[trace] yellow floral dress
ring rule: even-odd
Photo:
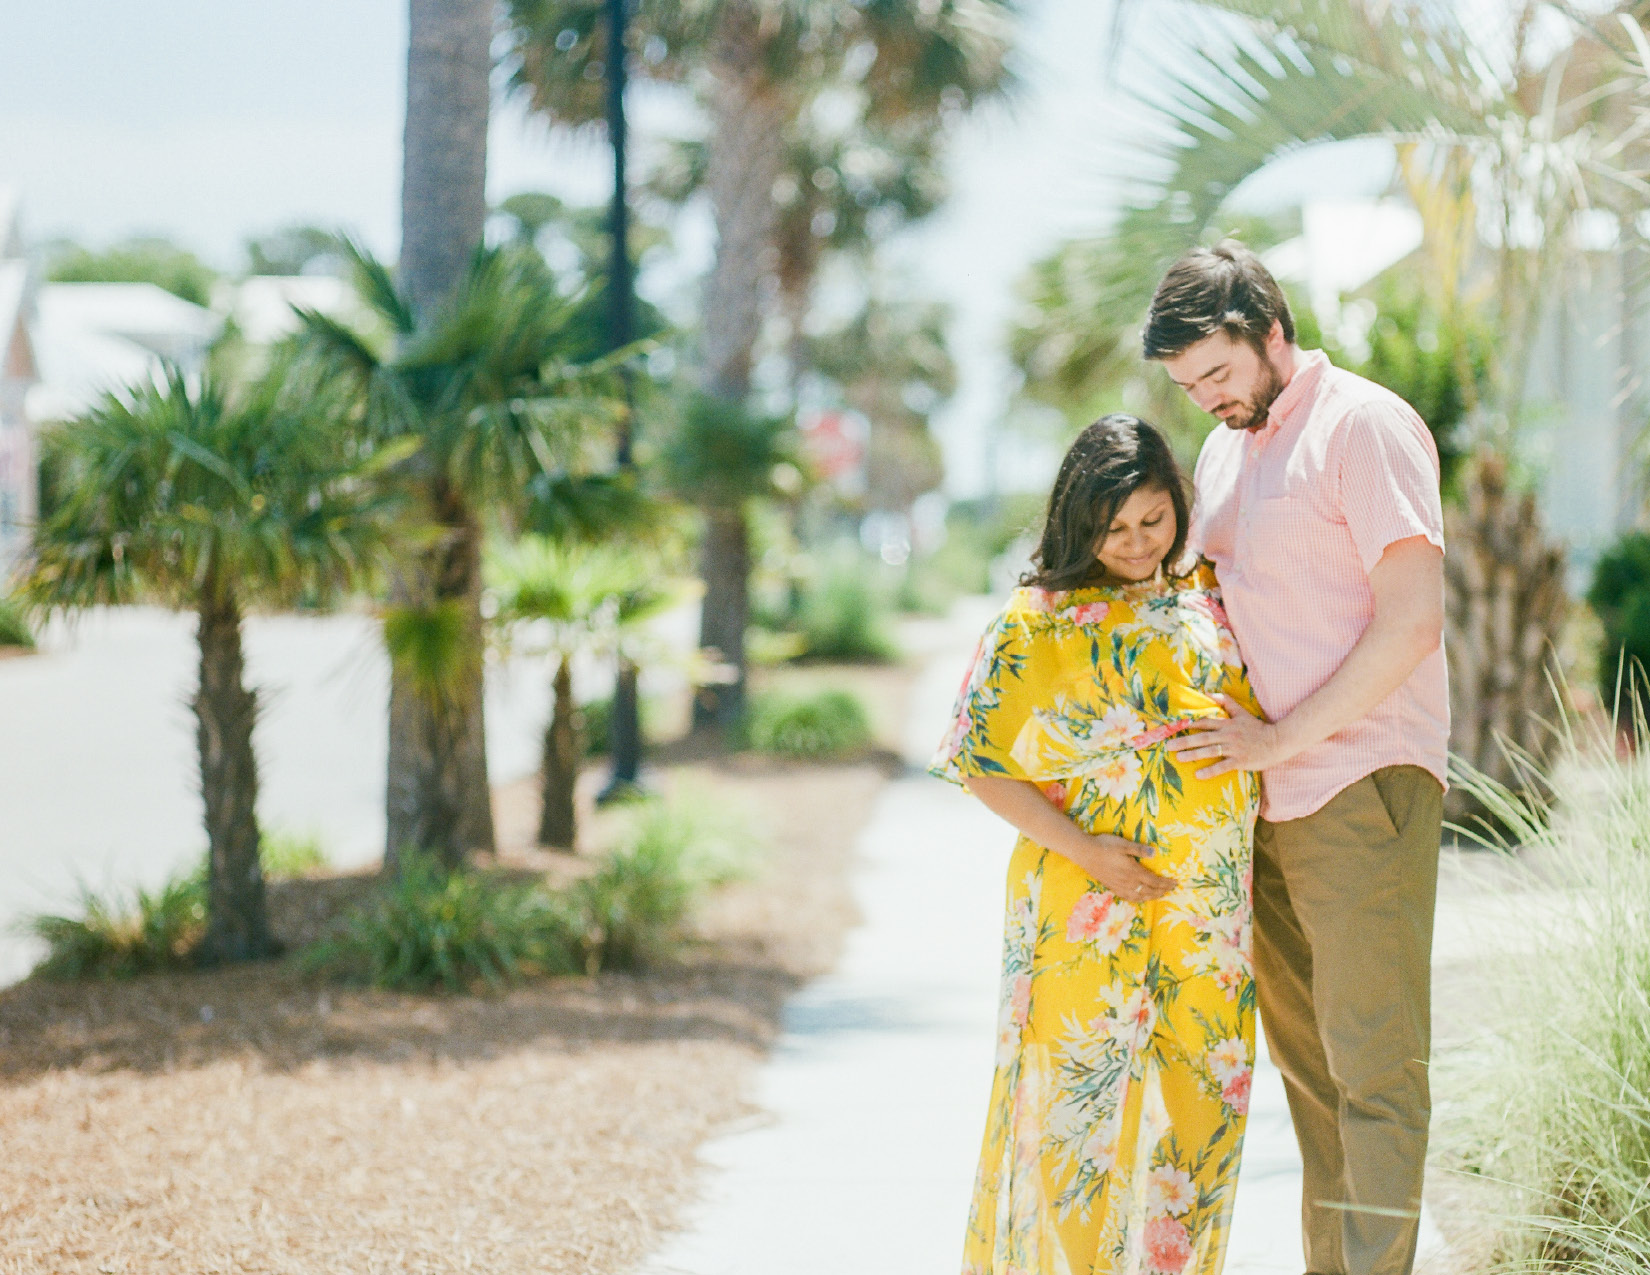
[[[1121,835],[1158,849],[1145,863],[1180,883],[1165,899],[1136,904],[1111,894],[1067,859],[1020,837],[1010,862],[997,1062],[990,1110],[968,1227],[963,1275],[1216,1275],[1223,1262],[1254,1059],[1254,998],[1250,954],[1250,870],[1259,780],[1245,771],[1201,781],[1162,746],[1195,718],[1223,715],[1213,696],[1225,692],[1258,714],[1209,564],[1203,563],[1185,579],[1057,593],[1021,587],[983,637],[932,771],[942,777],[1001,776],[1031,781],[1086,830]]]

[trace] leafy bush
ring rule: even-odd
[[[887,662],[897,658],[898,649],[890,629],[889,600],[874,578],[872,565],[858,558],[835,566],[803,594],[796,625],[805,640],[808,658],[852,662]]]
[[[1519,955],[1497,955],[1483,976],[1492,1027],[1473,1049],[1440,1068],[1440,1146],[1457,1167],[1483,1179],[1499,1241],[1485,1272],[1586,1272],[1590,1275],[1625,1275],[1650,1269],[1650,769],[1641,757],[1618,759],[1612,740],[1595,740],[1584,749],[1571,737],[1555,791],[1567,795],[1551,808],[1536,805],[1473,774],[1463,778],[1518,843],[1514,882],[1494,908],[1496,930],[1517,926]],[[1633,723],[1640,743],[1646,743],[1644,715]]]
[[[752,698],[742,725],[743,743],[759,751],[799,759],[820,760],[841,758],[867,747],[872,740],[868,716],[861,702],[851,693],[837,688],[803,696],[770,691]]]
[[[1650,708],[1650,687],[1646,681],[1646,670],[1650,670],[1650,535],[1632,531],[1622,537],[1599,558],[1586,599],[1602,621],[1603,634],[1598,663],[1599,688],[1605,705],[1616,704],[1618,683],[1624,693],[1621,706],[1625,718]]]
[[[34,635],[21,610],[16,603],[0,596],[0,647],[12,646],[33,649],[35,645]]]
[[[194,947],[204,933],[206,913],[204,879],[199,872],[170,881],[156,891],[134,890],[127,899],[82,890],[78,916],[42,915],[27,919],[22,930],[47,944],[48,954],[34,972],[55,979],[125,978],[148,972],[187,967]]]
[[[399,879],[385,888],[375,901],[351,917],[339,935],[308,948],[300,959],[304,968],[388,988],[419,991],[439,985],[451,991],[465,990],[479,982],[496,987],[532,972],[571,972],[576,969],[576,924],[554,897],[538,887],[506,884],[472,872],[446,873],[428,856],[414,856],[404,867]]]

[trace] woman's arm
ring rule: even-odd
[[[1032,782],[1012,778],[969,776],[964,780],[969,790],[989,808],[1033,842],[1070,860],[1089,876],[1126,901],[1141,902],[1166,896],[1179,884],[1173,879],[1153,872],[1138,861],[1155,853],[1153,849],[1114,835],[1088,833],[1055,806]]]

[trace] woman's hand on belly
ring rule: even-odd
[[[1115,895],[1129,902],[1142,902],[1164,897],[1177,888],[1178,881],[1149,870],[1140,860],[1154,854],[1154,849],[1112,834],[1095,834],[1083,829],[1051,802],[1038,786],[1028,781],[1003,777],[968,777],[965,782],[970,792],[1032,842],[1066,858]]]

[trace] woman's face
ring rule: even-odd
[[[1133,492],[1118,510],[1108,530],[1094,548],[1095,556],[1110,577],[1129,581],[1140,581],[1152,577],[1173,545],[1178,530],[1173,502],[1169,493],[1160,488],[1143,487]]]

